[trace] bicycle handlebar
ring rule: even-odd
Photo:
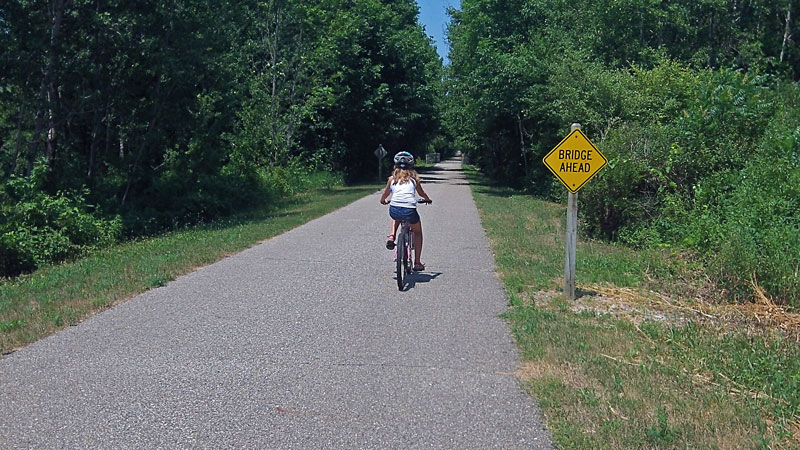
[[[432,200],[428,200],[420,199],[419,198],[418,203],[427,204],[432,204]],[[385,202],[382,199],[381,203],[388,206],[389,202],[387,199]]]

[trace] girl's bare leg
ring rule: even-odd
[[[414,244],[415,249],[414,262],[415,265],[421,264],[421,257],[423,242],[423,237],[421,221],[411,225],[412,237]]]

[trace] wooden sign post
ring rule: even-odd
[[[576,298],[575,294],[576,286],[576,264],[577,242],[577,215],[578,211],[577,192],[570,192],[568,194],[566,229],[565,243],[566,241],[566,251],[564,273],[564,293],[570,301]],[[581,126],[578,122],[571,125],[571,131],[580,130]]]
[[[570,301],[576,299],[576,259],[577,237],[577,216],[578,210],[577,191],[587,183],[596,173],[607,165],[607,160],[588,139],[583,133],[579,122],[571,125],[571,133],[543,158],[544,163],[569,191],[568,196],[566,232],[566,251],[564,275],[564,292]]]
[[[380,143],[374,152],[374,154],[378,161],[378,182],[384,181],[382,178],[382,159],[386,156],[387,152]]]
[[[566,251],[564,273],[564,291],[570,301],[575,299],[576,281],[576,264],[577,242],[577,214],[578,210],[577,199],[577,193],[569,192],[568,197],[566,232],[565,240],[566,244]]]

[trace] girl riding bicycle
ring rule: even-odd
[[[408,152],[403,151],[396,154],[394,158],[394,167],[393,174],[389,177],[386,187],[380,200],[381,204],[390,204],[389,213],[392,219],[390,234],[387,237],[386,248],[392,250],[395,246],[395,234],[400,221],[405,220],[409,222],[412,232],[414,247],[414,271],[421,271],[426,269],[420,260],[422,250],[423,238],[421,219],[416,209],[417,203],[417,193],[426,202],[431,202],[430,197],[426,194],[421,185],[421,180],[418,174],[414,169],[414,157]],[[391,194],[391,201],[387,200]]]

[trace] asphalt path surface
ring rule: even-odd
[[[494,271],[494,261],[459,161],[446,161],[424,177],[423,186],[435,202],[431,206],[419,205],[423,219],[425,272],[414,274],[406,292],[398,292],[391,253],[384,246],[389,227],[388,208],[379,204],[379,192],[243,252],[179,278],[0,359],[0,448],[552,448],[540,411],[512,375],[520,361],[507,325],[499,316],[507,307],[507,297]]]

